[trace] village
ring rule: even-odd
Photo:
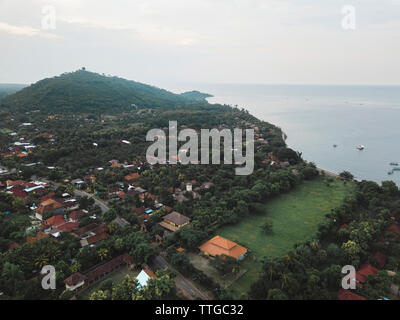
[[[73,297],[97,283],[105,280],[118,270],[124,269],[128,274],[134,264],[136,278],[142,287],[146,286],[148,280],[156,276],[154,270],[161,268],[173,268],[167,260],[166,248],[163,243],[168,236],[180,229],[190,225],[190,218],[174,210],[173,205],[201,199],[201,195],[213,189],[214,184],[210,181],[199,183],[195,180],[180,183],[179,187],[168,187],[171,206],[165,205],[153,194],[144,189],[140,182],[141,172],[146,161],[143,157],[130,163],[112,159],[102,167],[93,168],[90,174],[71,180],[65,179],[59,182],[43,178],[34,180],[6,180],[0,184],[0,190],[7,193],[29,205],[31,225],[26,228],[26,233],[31,235],[26,237],[25,242],[31,244],[45,238],[50,238],[56,241],[62,238],[62,234],[67,233],[79,240],[81,250],[86,247],[95,250],[98,245],[112,236],[110,229],[131,227],[129,220],[118,216],[111,220],[105,221],[104,217],[116,203],[133,198],[135,205],[130,208],[130,214],[138,224],[143,234],[152,234],[148,238],[151,245],[156,248],[159,254],[150,265],[143,263],[138,267],[127,253],[93,266],[89,270],[77,272],[64,279],[65,290],[74,293]],[[199,245],[194,262],[204,258],[207,266],[207,257],[223,255],[239,261],[244,260],[248,249],[230,240],[217,235]],[[179,274],[175,281],[179,292],[185,299],[209,299],[213,293],[205,293],[198,289],[194,282]],[[2,158],[25,158],[37,151],[37,145],[22,137],[11,144],[6,153],[1,154]],[[97,176],[107,170],[113,176],[120,170],[128,171],[121,181],[117,181],[104,192],[98,193],[99,183]],[[25,168],[40,168],[49,172],[56,170],[56,166],[43,166],[40,162],[24,163]],[[39,135],[40,141],[52,144],[56,143],[56,135],[43,133]],[[158,216],[157,233],[151,233],[155,223],[148,223],[152,216]],[[16,170],[2,167],[2,175],[16,174]],[[259,146],[269,144],[260,135],[256,134]],[[271,153],[268,158],[273,166],[280,166]],[[21,243],[10,243],[9,249],[20,247]],[[186,249],[178,246],[175,251],[182,254]],[[259,128],[245,121],[244,126],[251,125],[257,133]],[[33,127],[32,123],[23,123],[20,127]],[[15,132],[11,132],[11,138],[19,135]],[[151,165],[145,169],[154,170]],[[130,144],[125,139],[121,143]],[[175,166],[175,164],[167,164],[164,166]],[[87,201],[92,204],[88,209]],[[54,120],[54,116],[46,120]],[[7,216],[13,212],[5,212]],[[227,127],[223,125],[219,129]],[[6,120],[15,121],[11,118]]]

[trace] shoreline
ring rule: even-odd
[[[335,177],[339,177],[339,174],[333,172],[317,167],[316,168],[319,173],[320,174],[324,173],[327,176],[337,178]],[[284,140],[285,144],[288,137],[286,133],[280,128],[282,132],[282,139]]]

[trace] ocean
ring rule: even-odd
[[[211,103],[219,103],[242,107],[258,118],[271,123],[281,128],[288,136],[287,143],[290,148],[300,152],[305,160],[314,162],[318,167],[337,173],[344,171],[349,171],[358,179],[372,180],[380,183],[386,180],[394,180],[400,187],[400,171],[391,171],[397,166],[390,166],[391,162],[398,162],[400,170],[400,86],[327,86],[305,85],[250,85],[228,84],[202,84],[189,88],[180,88],[180,92],[194,89],[211,94],[213,98],[207,99]],[[356,148],[361,144],[366,148],[361,151]]]

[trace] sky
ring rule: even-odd
[[[179,83],[318,84],[351,84],[400,85],[400,0],[177,0],[0,0],[0,83],[30,83],[84,67],[91,71],[114,75],[137,81],[163,86]]]

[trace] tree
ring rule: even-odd
[[[142,295],[145,300],[162,300],[171,299],[175,298],[176,292],[176,287],[171,273],[167,270],[165,271],[158,271],[155,278],[150,279],[147,284],[143,289]]]
[[[189,268],[191,265],[190,261],[186,254],[182,252],[177,252],[171,256],[171,264],[179,269],[189,269]]]
[[[273,221],[271,219],[267,218],[261,227],[262,230],[264,234],[271,234],[273,231]]]
[[[108,291],[98,290],[99,291],[94,291],[90,294],[89,299],[90,300],[108,300],[109,298],[109,293]]]
[[[3,290],[7,295],[11,296],[15,296],[18,292],[18,291],[22,289],[24,285],[24,275],[19,266],[6,261],[3,266],[0,280],[1,286]]]
[[[269,289],[267,299],[270,300],[287,300],[289,299],[287,295],[280,289],[279,288]]]
[[[347,180],[353,180],[354,178],[354,177],[351,173],[347,171],[344,171],[339,174],[339,175],[342,179]]]
[[[112,300],[134,300],[134,298],[137,294],[139,292],[138,287],[138,283],[137,279],[129,275],[126,275],[122,282],[114,286],[112,290]]]
[[[350,240],[342,244],[342,248],[348,257],[353,258],[357,257],[360,252],[360,248],[358,244],[354,241]]]
[[[237,271],[238,265],[237,261],[235,258],[225,255],[218,255],[211,261],[211,265],[223,274],[233,273],[231,272]]]

